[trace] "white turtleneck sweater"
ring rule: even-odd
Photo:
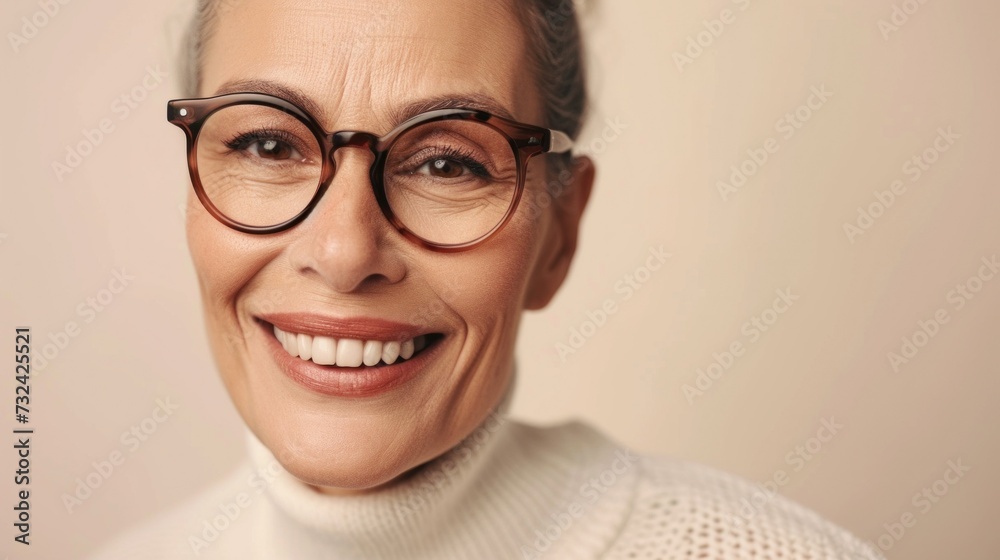
[[[175,560],[192,558],[237,560],[390,559],[425,560],[535,559],[581,560],[596,559],[870,560],[883,558],[847,532],[779,496],[768,493],[740,479],[690,462],[637,456],[580,422],[540,429],[494,414],[457,447],[423,466],[405,480],[367,495],[337,497],[320,494],[287,473],[260,442],[250,437],[250,461],[221,484],[115,542],[93,558],[97,560]]]

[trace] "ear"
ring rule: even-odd
[[[524,305],[525,309],[536,310],[544,308],[552,299],[566,278],[578,244],[580,223],[592,191],[595,175],[595,168],[592,160],[588,156],[574,158],[571,169],[563,172],[555,183],[547,189],[553,200],[546,210],[549,214],[548,225],[544,233],[543,244],[530,278]]]

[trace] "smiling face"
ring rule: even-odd
[[[368,174],[373,159],[369,150],[347,147],[336,151],[336,173],[325,195],[305,221],[284,232],[266,235],[240,233],[215,220],[192,194],[189,200],[187,231],[214,354],[229,394],[248,426],[295,477],[329,491],[367,489],[379,486],[448,450],[474,429],[499,402],[510,381],[515,339],[522,310],[545,306],[563,281],[575,248],[578,222],[591,188],[592,166],[581,159],[558,202],[538,211],[524,200],[535,200],[547,181],[545,155],[531,160],[523,201],[506,227],[478,248],[458,253],[435,252],[408,240],[387,221],[374,197]],[[266,93],[293,92],[314,107],[310,109],[324,130],[360,130],[382,135],[399,125],[408,108],[433,100],[451,99],[460,107],[473,98],[524,123],[541,123],[543,113],[524,50],[526,43],[513,5],[472,0],[372,1],[291,0],[280,3],[244,0],[230,10],[223,2],[204,50],[200,96],[247,89],[247,83]],[[258,156],[276,147],[263,143],[250,149]]]

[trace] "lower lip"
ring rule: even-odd
[[[273,335],[273,327],[265,323],[261,325],[267,336],[269,349],[282,372],[292,380],[310,391],[329,396],[359,398],[376,396],[403,385],[430,364],[439,350],[441,339],[437,340],[431,345],[412,358],[395,364],[370,367],[346,368],[323,366],[290,355]]]

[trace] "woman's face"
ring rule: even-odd
[[[487,243],[464,253],[438,253],[419,246],[401,236],[382,215],[367,176],[373,157],[366,149],[342,148],[337,153],[337,172],[325,196],[304,222],[280,234],[253,235],[237,232],[216,221],[192,195],[189,200],[187,234],[199,280],[212,347],[226,387],[245,422],[294,476],[328,491],[368,489],[383,484],[452,447],[475,428],[501,399],[511,377],[515,337],[522,310],[544,307],[563,281],[575,247],[578,221],[589,193],[593,167],[584,159],[557,203],[535,211],[523,201],[510,223]],[[206,47],[200,95],[206,96],[235,91],[293,91],[316,106],[315,116],[326,130],[361,130],[383,135],[396,126],[406,109],[427,100],[453,99],[458,107],[473,99],[524,123],[541,123],[542,111],[526,59],[524,35],[511,5],[473,0],[373,1],[290,0],[279,3],[256,0],[222,1]],[[392,366],[331,367],[293,356],[277,337],[302,343],[303,335],[350,342],[344,353],[368,352],[423,335],[430,344],[405,361],[398,358]],[[545,156],[532,160],[524,197],[530,201],[546,187]]]

